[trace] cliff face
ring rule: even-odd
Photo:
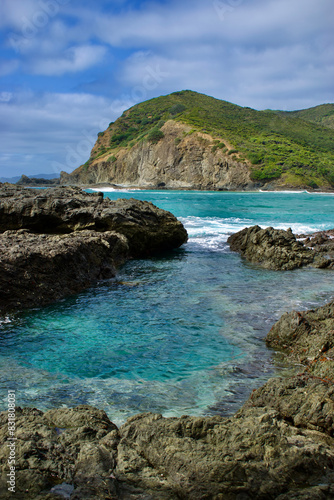
[[[71,174],[61,173],[61,184],[89,184],[108,183],[149,188],[192,189],[224,190],[253,189],[257,186],[250,178],[249,164],[237,153],[228,154],[234,148],[224,140],[225,149],[217,148],[217,143],[211,135],[205,133],[193,131],[190,126],[169,119],[161,128],[164,136],[156,143],[145,140],[137,143],[131,148],[122,148],[117,151],[116,156],[111,156],[111,152],[101,155],[87,165],[81,166]],[[91,159],[103,145],[108,143],[111,134],[106,131],[102,139],[98,140],[92,151]]]

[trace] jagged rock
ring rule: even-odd
[[[96,280],[110,278],[116,275],[116,268],[126,260],[129,252],[127,239],[123,235],[113,232],[98,233],[94,231],[84,231],[61,235],[34,234],[25,229],[17,231],[7,231],[0,235],[0,311],[8,311],[13,309],[39,306],[47,304],[71,294],[76,293],[92,285]]]
[[[26,175],[22,175],[20,179],[18,180],[16,184],[21,186],[48,186],[59,185],[60,183],[60,179],[58,178],[49,179],[41,178],[30,178]]]
[[[322,267],[330,269],[334,269],[334,230],[328,230],[306,235],[298,235],[297,238],[301,238],[306,248],[310,248],[315,252],[317,256],[316,261],[316,266],[321,268]]]
[[[280,270],[290,270],[304,266],[313,263],[316,255],[314,251],[305,247],[302,242],[297,241],[291,230],[278,230],[271,227],[263,229],[256,225],[242,230],[232,235],[228,238],[228,242],[232,251],[237,251],[246,259],[250,262],[258,264],[267,269]]]
[[[334,301],[324,306],[315,309],[302,312],[293,311],[284,314],[277,323],[273,326],[268,334],[266,340],[269,347],[283,351],[286,358],[292,363],[297,363],[307,366],[307,372],[312,375],[325,379],[334,380]]]
[[[66,233],[87,229],[101,232],[106,231],[115,231],[127,236],[131,257],[145,256],[175,248],[186,242],[187,234],[182,224],[169,212],[159,209],[151,203],[134,199],[126,200],[119,199],[115,201],[108,199],[103,199],[103,193],[91,194],[83,192],[80,188],[62,188],[48,189],[43,191],[26,189],[11,185],[0,188],[0,232],[8,230],[26,229],[42,233]]]
[[[311,491],[321,483],[324,491],[329,494],[334,493],[333,482],[334,439],[326,434],[318,431],[292,425],[275,410],[261,407],[248,407],[231,419],[219,417],[204,418],[198,417],[164,418],[160,415],[144,414],[131,418],[118,430],[103,412],[88,406],[80,406],[74,409],[52,410],[44,414],[36,409],[17,409],[16,458],[17,467],[15,496],[6,490],[6,471],[8,451],[6,445],[8,431],[6,413],[0,415],[0,463],[2,472],[0,486],[1,498],[55,499],[51,492],[55,485],[64,483],[75,487],[70,499],[133,499],[170,500],[184,498],[192,500],[253,498],[266,500],[279,498],[280,493],[299,494]]]
[[[263,386],[253,392],[248,402],[239,413],[241,417],[249,407],[259,407],[276,410],[281,418],[290,423],[296,427],[320,431],[334,438],[334,386],[333,381],[325,380],[321,380],[306,373],[298,375],[284,378],[275,378],[271,379]]]

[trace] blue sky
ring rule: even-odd
[[[241,105],[261,109],[302,109],[328,102],[334,102],[334,0],[183,0],[138,1],[126,0],[1,0],[0,7],[0,141],[0,177],[28,174],[69,172],[86,161],[99,131],[103,130],[126,109],[138,102],[178,90],[190,89]]]

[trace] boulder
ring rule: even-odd
[[[304,266],[313,263],[316,255],[313,250],[305,247],[302,242],[298,241],[289,228],[287,231],[275,229],[271,227],[263,229],[256,225],[242,230],[232,235],[228,239],[228,243],[232,251],[239,252],[244,258],[250,262],[258,264],[267,269],[280,270],[290,270]]]
[[[187,233],[182,224],[169,212],[159,209],[149,202],[132,199],[119,199],[115,201],[108,199],[103,199],[103,193],[87,193],[78,188],[62,187],[43,190],[28,189],[10,185],[0,188],[0,233],[9,230],[27,229],[40,233],[66,233],[85,230],[93,230],[98,232],[115,231],[126,236],[128,240],[130,255],[134,257],[143,257],[178,247],[187,241]]]
[[[8,184],[0,186],[0,314],[11,310],[45,305],[86,288],[98,280],[115,276],[117,267],[130,258],[151,256],[156,253],[179,247],[187,240],[187,233],[182,224],[170,213],[160,209],[148,202],[135,200],[103,200],[103,193],[89,194],[78,188],[60,188],[41,190],[34,190]]]
[[[0,235],[0,250],[1,254],[0,269],[0,312],[7,312],[12,310],[45,305],[71,294],[77,293],[92,285],[97,280],[110,278],[115,276],[117,267],[128,259],[129,249],[126,237],[118,233],[109,231],[102,233],[87,230],[63,235],[35,234],[27,230],[7,231]]]

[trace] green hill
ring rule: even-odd
[[[167,120],[174,120],[190,125],[193,131],[207,132],[216,140],[213,148],[220,148],[228,154],[234,154],[240,161],[249,164],[252,179],[261,182],[282,178],[285,183],[296,186],[303,185],[316,188],[321,186],[334,187],[334,132],[330,126],[334,111],[334,104],[327,104],[306,110],[291,112],[267,111],[259,111],[246,107],[239,106],[198,93],[189,90],[185,90],[149,100],[134,106],[128,110],[115,122],[110,124],[107,130],[100,133],[90,159],[85,165],[86,169],[98,157],[108,155],[111,162],[121,148],[130,148],[140,141],[150,141],[154,144],[164,137],[160,129]],[[233,146],[227,148],[225,142]]]
[[[290,116],[298,118],[308,121],[313,122],[320,125],[334,129],[334,104],[324,104],[315,107],[303,110],[298,111],[284,112],[279,112],[281,113]]]

